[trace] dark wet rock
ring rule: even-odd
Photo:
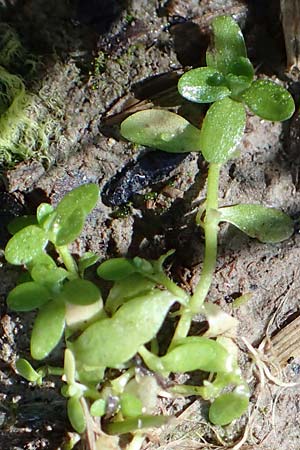
[[[187,154],[172,154],[159,151],[153,151],[144,155],[135,162],[131,162],[124,167],[122,171],[113,177],[104,187],[102,194],[102,199],[103,203],[109,206],[119,206],[128,202],[132,196],[134,194],[139,192],[146,187],[150,186],[161,181],[170,175],[171,172],[186,158]]]

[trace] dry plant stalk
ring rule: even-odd
[[[282,23],[285,41],[286,52],[287,56],[287,66],[288,70],[290,70],[297,67],[300,71],[300,4],[299,0],[281,0],[280,4],[281,8]]]
[[[271,351],[276,357],[281,366],[285,365],[290,357],[300,357],[300,335],[299,331],[300,323],[300,316],[295,319],[276,334],[271,340],[272,346]]]

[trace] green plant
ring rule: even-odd
[[[48,204],[40,204],[36,217],[17,219],[9,226],[13,236],[6,246],[5,255],[8,263],[25,266],[29,274],[10,293],[7,300],[10,308],[16,311],[38,310],[31,336],[31,356],[37,360],[44,360],[65,336],[64,366],[59,368],[46,366],[35,369],[26,359],[19,359],[16,365],[18,372],[29,381],[40,384],[47,373],[61,375],[64,382],[62,393],[67,398],[68,414],[71,424],[77,433],[65,447],[70,449],[85,432],[91,449],[104,448],[110,435],[132,433],[132,440],[127,449],[139,449],[144,439],[143,428],[164,425],[170,418],[154,414],[160,389],[156,375],[167,377],[170,372],[186,372],[201,370],[213,375],[200,386],[184,384],[168,387],[168,393],[174,395],[199,395],[210,402],[209,418],[213,424],[226,425],[246,412],[249,401],[249,389],[238,365],[237,348],[232,338],[236,335],[237,321],[224,312],[216,305],[205,301],[210,287],[216,263],[218,230],[220,222],[230,222],[252,237],[256,237],[265,242],[277,242],[288,238],[293,233],[293,224],[290,218],[280,211],[258,205],[240,205],[218,208],[218,183],[221,166],[235,155],[236,148],[242,137],[245,124],[245,111],[242,103],[257,94],[256,82],[252,82],[253,70],[245,55],[244,43],[239,28],[232,19],[227,17],[214,20],[215,45],[214,52],[208,52],[208,61],[212,68],[196,69],[184,75],[179,82],[180,91],[190,92],[202,82],[203,98],[197,90],[197,101],[215,101],[208,111],[201,130],[191,125],[183,118],[173,113],[159,110],[142,111],[131,116],[122,123],[121,130],[123,135],[134,142],[168,151],[201,151],[209,164],[206,203],[199,208],[196,221],[205,231],[205,254],[201,278],[192,296],[180,288],[166,274],[163,266],[172,251],[155,260],[116,258],[105,261],[97,269],[98,276],[113,283],[104,303],[98,286],[85,278],[85,269],[97,262],[97,255],[88,252],[76,262],[67,247],[81,232],[86,217],[98,200],[98,186],[91,184],[82,186],[68,193],[55,208]],[[167,351],[161,354],[157,336],[171,308],[176,305],[178,322]],[[275,105],[272,111],[281,120],[292,115],[294,104],[288,93],[276,85],[272,89],[268,81],[267,90],[273,89],[280,103],[284,100],[284,106]],[[189,336],[192,320],[199,312],[205,316],[210,328],[201,336]],[[137,359],[138,354],[149,371],[144,371]],[[257,96],[255,103],[261,105]],[[51,257],[56,252],[58,258]]]

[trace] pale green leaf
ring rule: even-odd
[[[104,319],[96,322],[88,327],[72,345],[75,356],[81,363],[91,367],[117,367],[121,364],[127,361],[135,355],[140,345],[147,343],[155,336],[161,326],[170,307],[177,299],[167,291],[161,291],[157,289],[151,292],[133,299],[122,305],[111,319]]]
[[[31,354],[34,359],[41,360],[47,357],[52,350],[54,349],[61,339],[65,325],[65,306],[63,302],[55,301],[53,300],[42,306],[35,320],[32,332],[30,345],[31,349]]]
[[[200,337],[195,337],[192,340],[188,338],[184,339],[181,344],[177,346],[160,359],[165,371],[176,372],[185,372],[197,370],[201,370],[211,372],[226,372],[231,370],[230,361],[230,356],[226,350],[222,345],[211,339]]]
[[[80,399],[76,397],[72,397],[68,400],[67,405],[67,407],[68,417],[72,426],[74,430],[80,434],[81,434],[85,431],[86,427],[86,421],[85,417],[80,401]]]
[[[90,281],[78,278],[65,283],[62,289],[61,294],[64,300],[72,304],[81,305],[88,305],[96,302],[100,300],[101,296],[100,292],[98,288],[95,284]]]
[[[281,86],[269,80],[258,80],[253,82],[250,88],[244,92],[243,99],[252,112],[264,119],[274,121],[283,121],[289,119],[293,114],[295,110],[295,106],[293,98],[287,90]]]
[[[285,213],[277,209],[255,204],[242,204],[228,207],[220,208],[219,211],[221,215],[221,221],[225,221],[234,225],[250,237],[256,238],[262,242],[271,243],[276,243],[288,239],[294,232],[293,220]]]
[[[85,215],[89,214],[96,205],[99,197],[99,188],[96,184],[90,183],[92,184],[85,184],[74,189],[65,195],[59,203],[56,208],[56,210],[60,215],[64,215],[68,216],[72,213],[74,209],[79,208],[84,211]]]
[[[50,264],[37,264],[35,263],[31,269],[31,276],[33,280],[40,283],[50,287],[58,284],[68,277],[68,273],[65,269],[58,267],[54,266],[54,267]]]
[[[37,209],[37,213],[36,214],[38,223],[42,226],[43,224],[50,214],[52,214],[54,210],[53,206],[47,203],[41,203]]]
[[[191,152],[200,150],[200,131],[186,120],[182,117],[174,113],[164,110],[154,109],[151,109],[138,112],[130,116],[121,123],[121,133],[123,137],[135,143],[169,152]]]
[[[35,370],[28,361],[22,358],[21,358],[16,361],[16,369],[19,375],[20,375],[27,380],[31,382],[36,382],[40,380],[41,379],[41,375],[36,371]]]
[[[114,314],[121,305],[134,297],[145,294],[155,288],[155,283],[147,279],[141,275],[137,273],[135,273],[121,280],[115,282],[113,286],[110,290],[109,294],[105,303],[105,308],[109,313]]]
[[[213,37],[211,47],[207,52],[206,57],[207,66],[210,66],[224,74],[226,74],[230,72],[232,64],[240,57],[247,57],[246,49],[242,33],[237,23],[229,16],[219,16],[213,20],[212,27]]]
[[[100,264],[100,265],[97,269],[97,275],[102,278],[106,280],[115,281],[120,280],[127,277],[138,270],[134,266],[132,261],[125,258],[121,257],[119,258],[112,258]]]
[[[207,162],[214,163],[224,163],[233,156],[237,146],[241,140],[243,135],[246,122],[246,114],[243,105],[227,97],[211,105],[204,119],[202,126],[200,139],[201,151]]]
[[[57,246],[61,246],[66,245],[70,243],[78,237],[83,228],[85,221],[86,214],[85,214],[84,210],[79,207],[71,211],[67,210],[66,212],[62,213],[57,212],[49,230],[50,240]]]
[[[46,233],[42,229],[35,225],[30,225],[16,233],[9,241],[5,249],[5,257],[8,262],[12,264],[19,265],[27,264],[42,253],[47,244],[48,240]]]
[[[160,427],[168,423],[172,418],[171,416],[151,416],[144,415],[133,418],[129,418],[122,421],[117,421],[106,424],[105,431],[109,434],[121,434],[128,433],[146,428]]]
[[[90,411],[91,415],[97,417],[101,417],[105,415],[106,411],[106,401],[103,399],[99,399],[95,401],[91,404]]]
[[[222,426],[227,425],[234,420],[239,418],[247,409],[249,404],[249,400],[248,396],[242,395],[236,392],[229,392],[220,395],[219,397],[215,399],[211,406],[209,410],[209,419],[213,424]]]
[[[30,311],[36,308],[40,307],[44,304],[51,298],[51,294],[48,289],[41,284],[34,281],[28,281],[20,284],[11,290],[7,298],[7,303],[10,309],[17,311]]]
[[[200,68],[192,69],[185,73],[180,79],[178,85],[179,93],[188,100],[199,103],[210,103],[230,95],[230,91],[226,85],[226,81],[224,76],[211,67],[202,67]]]

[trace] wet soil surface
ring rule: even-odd
[[[102,0],[76,1],[15,0],[1,2],[0,19],[15,28],[27,49],[39,57],[42,63],[30,88],[45,101],[58,124],[47,159],[20,162],[15,168],[3,171],[0,205],[1,224],[0,239],[2,250],[8,238],[5,226],[13,216],[33,212],[41,200],[55,204],[71,189],[88,181],[98,183],[103,195],[89,218],[83,233],[71,248],[76,256],[90,250],[99,254],[101,260],[114,256],[129,255],[155,258],[170,249],[176,249],[171,272],[176,280],[188,289],[193,289],[201,271],[203,239],[194,223],[196,206],[205,198],[206,165],[196,153],[167,162],[164,157],[151,156],[148,149],[136,148],[120,139],[117,124],[132,111],[154,105],[176,108],[193,122],[199,121],[202,111],[179,100],[176,91],[176,80],[185,68],[203,65],[207,45],[209,24],[215,16],[226,13],[238,20],[244,31],[249,54],[256,68],[257,77],[267,75],[289,88],[297,100],[299,85],[285,73],[284,44],[277,2],[258,1],[225,0],[156,1],[132,0],[119,2]],[[298,116],[283,124],[274,124],[249,115],[240,157],[224,166],[221,179],[220,204],[227,205],[243,202],[252,202],[280,208],[295,217],[295,235],[281,244],[267,245],[251,240],[231,226],[221,227],[217,271],[209,297],[240,320],[239,343],[241,351],[241,362],[252,387],[253,420],[252,429],[244,449],[300,449],[299,387],[279,388],[270,383],[258,384],[259,374],[253,373],[248,351],[241,336],[256,348],[265,336],[270,319],[276,314],[269,333],[282,328],[289,318],[299,313],[299,290],[300,240],[298,222],[300,211],[299,174],[299,146],[300,126]],[[0,449],[58,449],[66,432],[70,429],[57,384],[51,381],[41,387],[30,386],[14,372],[14,363],[18,356],[28,357],[28,336],[33,318],[30,314],[19,316],[7,310],[5,299],[19,274],[5,263],[2,255],[0,269],[1,325],[0,374]],[[203,448],[201,434],[210,442],[218,442],[206,423],[206,406],[199,402],[180,400],[162,405],[163,410],[179,416],[175,425],[150,435],[146,449],[182,449]],[[282,368],[287,381],[300,382],[299,360],[290,358]],[[242,434],[245,419],[239,423],[217,431],[225,442],[232,442]],[[248,302],[236,309],[232,307],[233,298],[250,293]],[[272,402],[276,397],[276,405],[272,411]]]

